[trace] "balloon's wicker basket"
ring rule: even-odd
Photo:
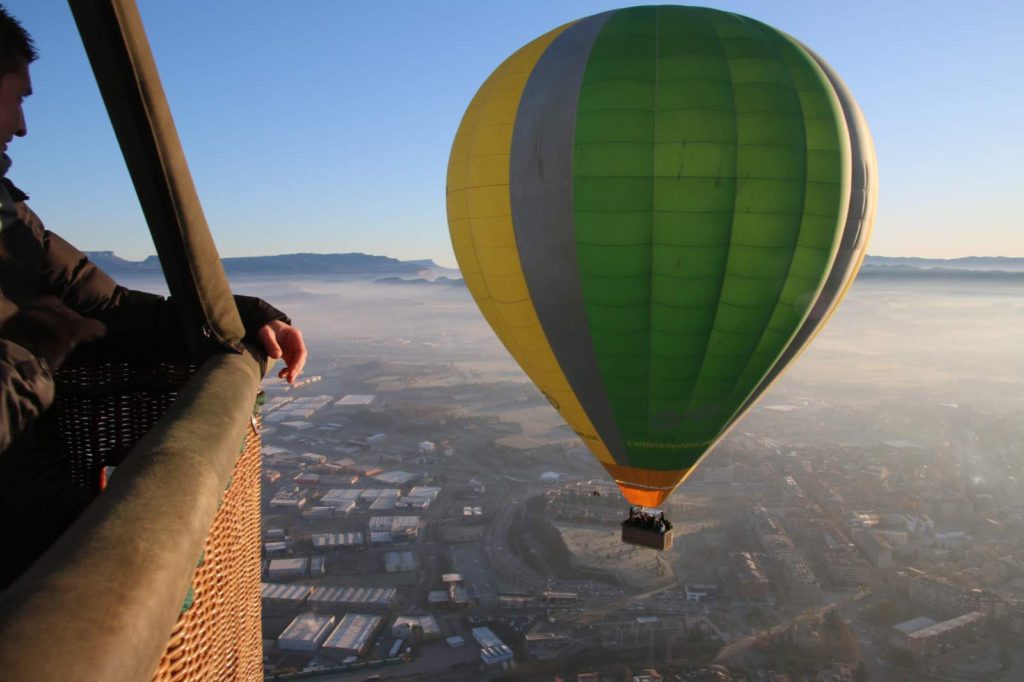
[[[648,527],[631,519],[628,519],[622,522],[622,542],[663,551],[672,547],[674,530],[670,527],[661,529],[654,527]]]

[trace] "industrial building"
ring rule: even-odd
[[[480,653],[480,659],[483,666],[489,669],[509,669],[513,665],[514,654],[511,648],[504,644],[493,647],[482,647]]]
[[[428,508],[437,498],[442,488],[438,487],[414,486],[407,495],[399,499],[396,506],[400,508],[409,508],[422,511]]]
[[[411,509],[417,511],[424,511],[429,507],[432,502],[432,499],[427,497],[415,497],[405,496],[396,501],[395,507],[403,509]]]
[[[974,611],[943,622],[926,624],[927,618],[920,618],[895,626],[894,643],[910,651],[914,658],[921,660],[933,657],[982,638],[985,634],[986,617],[984,613]],[[916,625],[923,625],[923,627],[913,627]]]
[[[345,532],[343,533],[330,533],[312,534],[311,540],[314,547],[327,549],[334,548],[342,548],[363,547],[363,533],[359,532]]]
[[[305,494],[301,493],[285,492],[284,491],[276,493],[269,503],[270,507],[284,509],[301,509],[307,502],[307,498]]]
[[[388,533],[389,541],[394,543],[409,542],[417,537],[421,518],[417,516],[375,516],[370,518],[368,527],[371,534],[378,533]]]
[[[347,394],[334,403],[335,406],[343,407],[366,406],[372,403],[377,395],[374,394]]]
[[[405,485],[419,477],[417,474],[401,471],[391,471],[378,474],[373,476],[374,480],[390,485],[397,485],[401,486]]]
[[[421,616],[398,616],[392,626],[391,631],[392,636],[398,638],[406,638],[416,641],[429,641],[441,638],[441,630],[435,617],[431,615]]]
[[[392,498],[396,500],[401,496],[401,490],[397,488],[366,488],[353,491],[359,493],[358,496],[361,502],[370,504],[383,498]]]
[[[526,633],[525,640],[527,654],[530,660],[548,660],[556,658],[571,644],[571,640],[564,635],[548,632]]]
[[[335,400],[332,396],[321,395],[299,398],[295,398],[289,402],[282,405],[265,419],[269,422],[281,422],[293,420],[306,422],[318,411]]]
[[[373,512],[377,512],[390,511],[395,509],[400,498],[394,497],[379,497],[371,502],[368,509]]]
[[[362,491],[358,489],[346,488],[333,488],[324,493],[320,500],[319,504],[327,506],[334,506],[350,502],[355,502],[360,498]]]
[[[422,497],[423,498],[428,498],[431,500],[435,500],[442,490],[440,487],[418,486],[414,486],[409,490],[407,497],[414,498]]]
[[[921,616],[893,625],[890,638],[891,644],[895,647],[905,649],[909,648],[907,637],[911,634],[917,631],[934,625],[937,621],[925,616]]]
[[[275,583],[261,583],[261,597],[265,604],[292,606],[300,606],[306,599],[312,590],[311,586],[307,585],[273,584]]]
[[[474,639],[481,648],[502,646],[503,642],[487,627],[474,627],[472,630],[472,635]]]
[[[481,648],[480,657],[482,665],[486,668],[501,668],[505,669],[510,668],[514,657],[512,650],[506,645],[487,627],[474,627],[472,631],[473,638]]]
[[[334,630],[323,643],[323,650],[342,655],[362,655],[368,648],[377,629],[382,619],[378,616],[363,614],[345,614]]]
[[[275,559],[270,561],[267,572],[267,575],[270,581],[291,579],[306,576],[308,567],[308,557],[293,558]]]
[[[361,606],[367,606],[385,608],[392,606],[398,591],[394,588],[337,587],[325,587],[315,587],[308,598],[308,604],[327,604]]]
[[[335,621],[335,617],[330,615],[323,615],[312,613],[302,613],[294,618],[278,639],[278,646],[282,649],[298,651],[314,651],[323,643]]]

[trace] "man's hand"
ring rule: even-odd
[[[285,366],[277,375],[291,384],[300,375],[306,361],[308,353],[300,330],[280,320],[276,320],[260,328],[257,333],[257,337],[269,357],[273,359],[279,359],[283,358]]]

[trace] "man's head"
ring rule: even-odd
[[[32,38],[16,19],[10,15],[6,8],[0,5],[0,76],[16,70],[23,64],[27,64],[36,60],[38,56]]]
[[[0,153],[5,152],[7,145],[14,136],[24,136],[27,131],[22,106],[24,98],[31,94],[31,82],[27,66],[38,57],[31,37],[14,17],[10,15],[4,7],[0,6]]]

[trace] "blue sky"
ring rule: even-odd
[[[594,0],[458,0],[367,2],[316,0],[284,3],[267,0],[138,0],[198,191],[222,255],[363,251],[406,259],[429,258],[454,266],[444,212],[445,173],[451,141],[467,103],[490,72],[514,50],[558,24],[624,4]],[[1024,221],[1020,207],[1024,186],[1024,40],[1024,2],[876,1],[706,2],[712,6],[754,17],[790,33],[816,50],[843,76],[867,115],[879,155],[881,190],[872,254],[947,257],[974,255],[1024,256]],[[66,3],[59,0],[4,0],[34,35],[42,56],[32,69],[36,94],[27,103],[29,136],[10,145],[12,179],[32,194],[32,204],[48,226],[85,250],[111,249],[134,260],[154,252]]]

